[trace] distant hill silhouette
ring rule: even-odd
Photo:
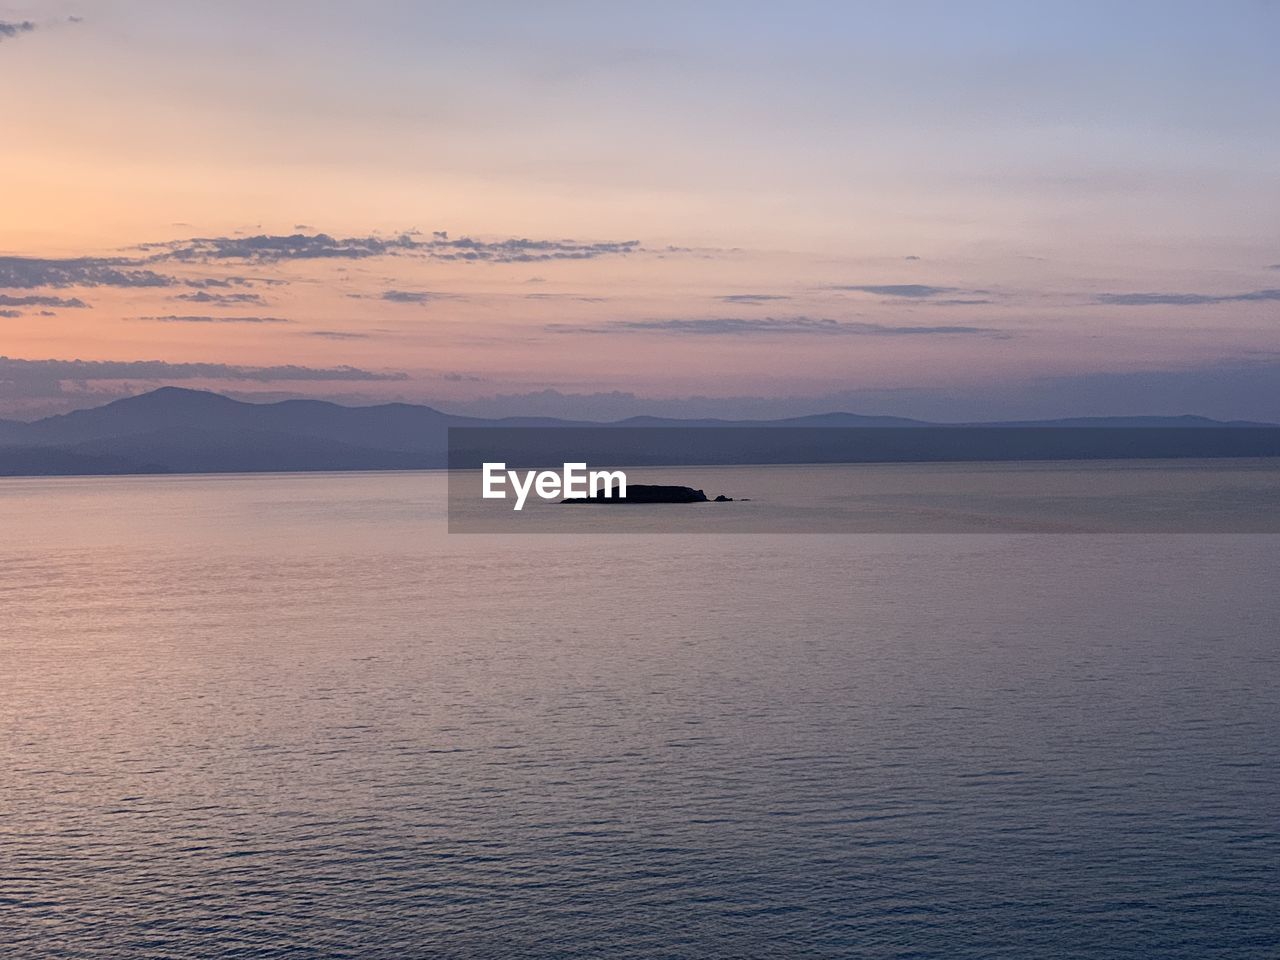
[[[399,403],[353,407],[312,399],[250,404],[207,391],[165,387],[144,394],[32,422],[0,421],[0,475],[33,475],[360,470],[436,468],[445,466],[449,427],[511,428],[540,427],[643,429],[700,427],[803,428],[795,435],[828,436],[811,428],[874,428],[946,431],[949,448],[959,439],[954,432],[972,429],[990,438],[989,428],[1180,428],[1184,431],[1270,426],[1263,434],[1280,436],[1274,425],[1216,421],[1199,417],[1131,417],[941,425],[894,417],[871,417],[839,412],[771,421],[740,421],[635,417],[609,424],[530,417],[487,419],[451,415],[426,406]],[[1185,455],[1221,455],[1222,443],[1203,445],[1204,453],[1189,449]]]

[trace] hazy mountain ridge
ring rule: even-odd
[[[935,424],[917,420],[837,412],[769,421],[634,417],[608,424],[537,417],[486,419],[454,415],[425,406],[401,403],[354,407],[318,400],[290,400],[263,404],[242,402],[211,392],[165,387],[144,394],[31,422],[0,421],[0,475],[116,474],[121,473],[373,470],[445,467],[449,427],[597,427],[622,428],[697,427],[811,428],[820,427],[955,429],[1001,427],[1046,428],[1061,427],[1176,428],[1274,427],[1269,424],[1217,421],[1201,417],[1113,417],[971,424]]]

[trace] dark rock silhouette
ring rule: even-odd
[[[564,498],[560,503],[571,504],[599,503],[603,504],[626,503],[682,503],[709,502],[703,490],[677,485],[659,485],[627,484],[625,496],[619,496],[616,487],[611,489],[607,496],[603,491],[587,497]]]
[[[735,498],[728,497],[722,494],[716,496],[713,502],[733,502]]]

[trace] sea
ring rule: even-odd
[[[1275,960],[1280,938],[1280,535],[1258,533],[1270,516],[1225,532],[1091,532],[1070,504],[1040,503],[1044,530],[978,524],[950,533],[903,523],[901,532],[729,532],[643,528],[601,535],[591,506],[538,535],[450,533],[444,472],[0,479],[0,954],[7,958],[386,958],[1098,958]],[[749,504],[661,505],[651,509],[742,509],[794,519],[805,489],[822,489],[826,509],[875,510],[863,495],[874,467],[827,467],[817,488],[807,467],[681,469],[692,485],[749,499]],[[889,484],[916,497],[894,509],[937,516],[940,465],[900,466]],[[1098,489],[1125,469],[1061,464],[1064,490]],[[1168,489],[1212,497],[1233,466],[1173,478]],[[1256,492],[1280,471],[1252,464],[1244,485]]]

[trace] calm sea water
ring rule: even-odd
[[[451,536],[444,532],[445,482],[440,474],[14,480],[0,485],[0,952],[13,958],[462,957],[1274,958],[1280,955],[1280,599],[1280,537],[1235,535]]]

